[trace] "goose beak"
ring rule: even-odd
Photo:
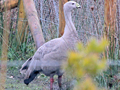
[[[76,2],[76,7],[79,8],[81,8],[81,6],[77,3]]]

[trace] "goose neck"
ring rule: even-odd
[[[71,12],[64,11],[65,21],[66,22],[63,36],[68,36],[72,31],[72,33],[77,31],[76,30],[76,29],[72,21],[72,19]]]

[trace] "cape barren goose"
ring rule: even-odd
[[[77,3],[73,1],[68,1],[70,2],[65,3],[63,8],[64,10],[64,14],[66,23],[63,36],[59,38],[54,39],[47,42],[40,47],[38,49],[33,56],[29,59],[23,64],[21,69],[20,70],[21,73],[24,74],[25,74],[25,78],[24,83],[27,85],[35,78],[37,74],[41,72],[48,76],[50,76],[50,90],[53,90],[53,84],[54,80],[53,77],[54,75],[58,75],[58,84],[61,89],[61,81],[63,73],[62,69],[61,71],[61,66],[62,62],[66,61],[67,59],[67,53],[69,50],[73,50],[75,49],[75,45],[78,41],[78,35],[75,27],[72,21],[71,10],[73,10],[75,8],[80,8],[80,5]]]

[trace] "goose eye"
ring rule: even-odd
[[[71,4],[74,5],[74,3]]]

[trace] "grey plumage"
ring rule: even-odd
[[[66,61],[67,61],[67,54],[69,50],[75,50],[75,44],[79,41],[78,36],[78,35],[74,26],[73,21],[72,23],[71,10],[74,8],[79,7],[81,7],[76,5],[78,5],[77,3],[73,1],[70,1],[65,4],[64,5],[64,14],[66,23],[63,36],[59,38],[54,39],[47,42],[40,47],[38,49],[35,53],[32,58],[29,59],[25,62],[20,70],[21,73],[24,74],[25,74],[25,81],[23,81],[27,84],[29,84],[35,77],[39,72],[41,72],[48,76],[53,77],[55,74],[59,76],[62,76],[63,72],[61,69],[61,64]],[[34,75],[34,77],[31,76]],[[30,77],[31,79],[31,80],[29,79]],[[72,4],[74,3],[75,5]]]

